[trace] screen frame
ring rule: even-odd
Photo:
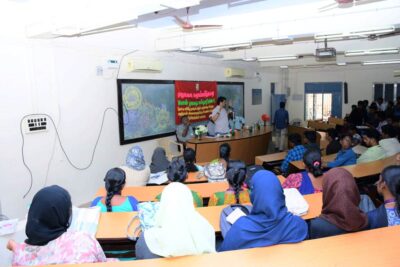
[[[124,127],[122,97],[122,84],[141,84],[139,83],[146,84],[173,84],[174,86],[175,80],[151,80],[145,79],[147,80],[141,79],[117,79],[117,83],[118,105],[118,115],[119,133],[120,145],[124,145],[144,141],[160,138],[176,135],[176,130],[166,133],[158,134],[147,136],[136,138],[125,140],[124,135]]]
[[[222,85],[242,85],[243,104],[243,118],[245,118],[245,82],[228,82],[226,81],[222,82],[218,82],[217,80],[217,86],[221,84]],[[218,91],[218,88],[217,89]]]

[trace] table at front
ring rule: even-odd
[[[247,164],[254,164],[255,157],[259,155],[263,155],[267,153],[268,145],[271,138],[272,128],[267,126],[268,127],[263,127],[259,130],[256,130],[250,133],[246,130],[236,132],[235,136],[227,138],[222,137],[216,138],[212,138],[204,137],[200,140],[196,139],[191,139],[187,141],[187,147],[192,148],[196,151],[196,158],[197,162],[209,162],[219,157],[219,146],[224,143],[228,143],[231,147],[231,154],[229,158],[243,161]]]

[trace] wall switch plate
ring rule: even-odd
[[[28,134],[29,133],[34,133],[47,131],[48,120],[47,116],[37,115],[33,115],[26,117],[23,122],[23,129],[24,133]]]

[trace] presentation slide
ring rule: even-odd
[[[175,134],[175,87],[173,81],[136,80],[118,80],[119,115],[120,135],[120,143],[124,144],[142,141],[166,136]]]

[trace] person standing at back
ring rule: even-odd
[[[215,135],[219,134],[221,135],[229,133],[229,124],[227,112],[225,108],[226,101],[225,97],[222,96],[217,98],[217,106],[213,109],[211,118],[212,120],[215,124]]]
[[[276,151],[278,148],[280,152],[284,150],[284,146],[285,138],[287,134],[287,129],[289,122],[289,115],[287,110],[285,110],[285,102],[281,101],[283,102],[280,102],[280,107],[279,109],[275,111],[274,120],[274,124],[276,137],[276,141],[275,145]]]

